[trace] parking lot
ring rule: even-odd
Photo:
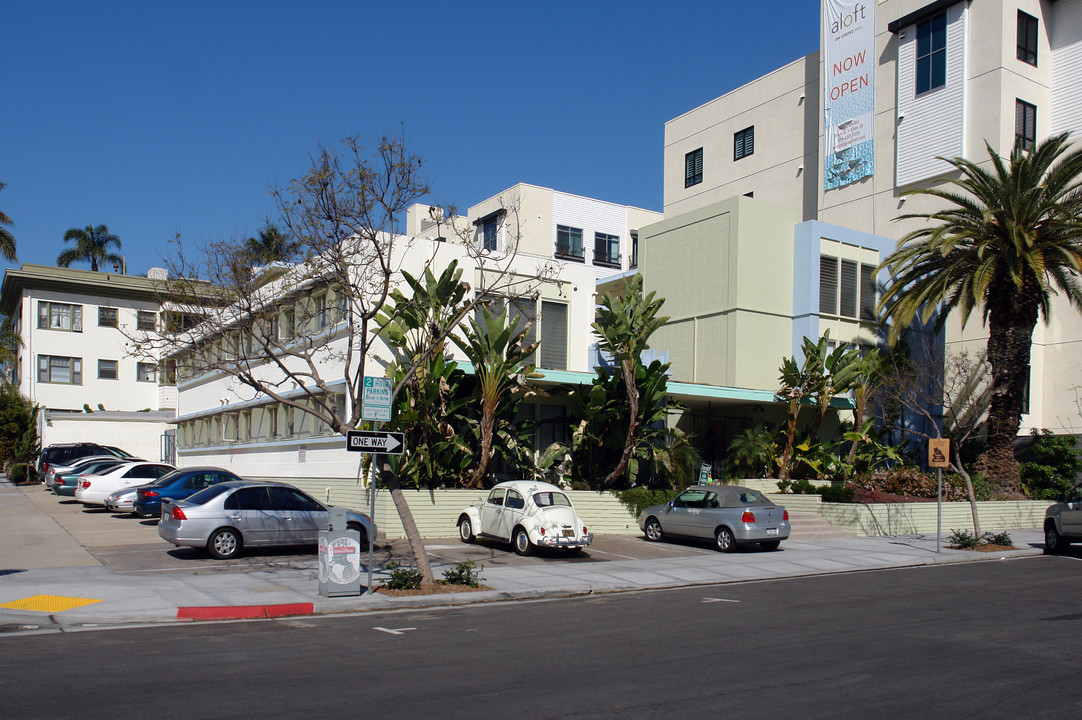
[[[174,547],[157,536],[156,519],[143,519],[85,506],[70,498],[58,497],[38,486],[22,487],[23,492],[41,512],[49,516],[97,560],[113,572],[134,574],[168,572],[247,572],[259,570],[316,568],[317,563],[315,547],[251,550],[232,560],[214,560],[201,550]],[[517,556],[508,545],[482,540],[472,544],[464,544],[456,537],[426,539],[426,548],[433,564],[456,564],[469,559],[488,568],[545,563],[592,563],[619,560],[638,560],[715,553],[709,546],[680,543],[648,543],[639,535],[595,537],[593,544],[577,556],[569,556],[559,551],[541,550],[529,557]],[[381,535],[377,540],[373,561],[379,566],[393,560],[412,565],[412,555],[405,539],[389,540]]]

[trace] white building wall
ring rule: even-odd
[[[1050,30],[1052,76],[1052,102],[1050,122],[1050,134],[1069,132],[1082,135],[1082,2],[1062,0],[1052,5],[1051,16],[1054,20]]]

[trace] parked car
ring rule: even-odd
[[[1061,498],[1046,510],[1044,525],[1045,545],[1044,550],[1045,554],[1058,554],[1066,551],[1072,542],[1082,542],[1082,485],[1078,485],[1067,495]]]
[[[292,485],[272,482],[230,481],[209,487],[183,500],[165,500],[158,528],[159,536],[175,545],[203,548],[213,557],[223,559],[234,557],[246,547],[316,544],[320,529],[327,527],[330,508]],[[347,528],[359,531],[362,548],[376,535],[376,527],[367,515],[347,510]]]
[[[113,461],[119,464],[127,460],[107,453],[98,455],[91,455],[74,460],[65,465],[55,464],[50,466],[43,477],[47,490],[56,491],[57,478],[61,476],[80,473],[90,464],[101,461]]]
[[[68,471],[53,474],[52,490],[59,496],[74,496],[79,477],[85,474],[92,474],[120,466],[128,463],[128,461],[117,457],[102,458],[98,457],[90,457],[79,461]]]
[[[144,485],[176,470],[174,466],[162,463],[140,462],[126,463],[96,471],[89,471],[79,476],[74,498],[85,505],[103,505],[107,496],[114,491],[123,487],[134,487]]]
[[[666,504],[648,507],[640,512],[637,521],[647,540],[656,542],[667,536],[679,536],[688,538],[713,539],[716,549],[722,552],[731,552],[741,545],[757,543],[766,550],[777,549],[782,541],[788,539],[791,531],[788,514],[784,507],[776,505],[757,490],[739,486],[700,485],[688,488]]]
[[[68,443],[50,445],[42,451],[38,458],[38,474],[45,481],[45,490],[50,490],[57,471],[71,468],[76,461],[89,457],[107,458],[112,457],[127,457],[131,455],[119,449],[100,445],[96,443]]]
[[[143,517],[156,517],[161,514],[162,500],[166,498],[177,500],[185,498],[209,486],[228,481],[240,481],[240,477],[229,471],[216,467],[193,467],[174,471],[153,482],[139,487],[133,506],[136,513]]]
[[[471,543],[478,536],[511,543],[518,554],[527,555],[536,547],[564,548],[576,554],[592,542],[592,535],[575,510],[570,500],[559,487],[544,482],[524,481],[509,481],[497,484],[490,491],[487,498],[464,509],[457,521],[461,541]]]
[[[130,513],[135,514],[134,504],[137,494],[138,487],[130,487],[115,491],[107,496],[104,502],[105,508],[114,512]]]

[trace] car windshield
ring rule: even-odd
[[[561,492],[546,491],[535,493],[532,497],[534,503],[537,507],[564,506],[570,507],[571,504],[567,497]]]
[[[186,499],[189,504],[201,505],[223,493],[229,491],[229,487],[221,484],[217,484],[205,488],[195,493]]]

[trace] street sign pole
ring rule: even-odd
[[[376,481],[378,476],[377,469],[380,455],[372,454],[372,472],[369,490],[370,492],[370,520],[374,528],[376,488]],[[368,576],[367,594],[371,595],[373,591],[373,576],[374,548],[374,533],[369,533]],[[382,424],[381,422],[377,424],[377,431]]]

